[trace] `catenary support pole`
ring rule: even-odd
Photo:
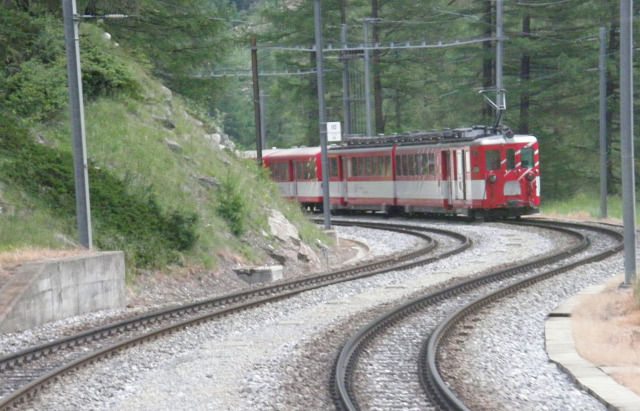
[[[502,41],[503,33],[503,0],[497,0],[496,7],[496,35],[497,39],[496,46],[496,94],[496,103],[500,109],[504,109],[504,101],[503,76],[503,39]],[[501,113],[497,113],[499,117]]]
[[[343,55],[343,101],[344,133],[348,135],[352,134],[351,119],[351,100],[350,91],[349,70],[350,56],[345,52]],[[348,24],[342,24],[341,37],[342,47],[347,48],[347,32]]]
[[[258,70],[257,45],[257,40],[253,37],[251,40],[251,52],[252,72],[253,88],[254,110],[254,116],[256,140],[257,159],[258,167],[263,168],[262,147],[262,135],[261,128],[262,124],[261,119],[260,96],[260,92]]]
[[[599,66],[599,96],[600,100],[599,109],[599,120],[600,124],[599,128],[600,144],[600,201],[601,218],[607,218],[607,195],[608,191],[607,172],[607,160],[608,156],[607,149],[607,144],[606,105],[606,28],[602,26],[599,30],[600,53]]]
[[[75,0],[62,0],[66,47],[66,52],[71,114],[71,124],[73,143],[74,175],[76,198],[76,209],[79,239],[80,244],[88,249],[92,249],[92,236],[87,157],[84,116],[82,84],[77,12]]]
[[[372,126],[371,99],[371,77],[370,73],[371,67],[370,68],[371,61],[370,52],[369,25],[372,19],[365,18],[363,21],[364,37],[364,84],[365,104],[366,126],[366,135],[369,137],[373,135]]]
[[[622,175],[624,245],[625,286],[631,286],[636,277],[636,229],[635,196],[634,158],[633,127],[633,81],[632,77],[633,69],[632,49],[633,45],[632,38],[633,4],[632,0],[621,0],[620,9],[620,104]]]
[[[322,32],[321,9],[321,4],[320,0],[314,0],[315,45],[316,55],[317,75],[318,108],[319,112],[319,125],[321,148],[322,182],[324,225],[324,229],[327,230],[331,229],[330,205],[329,196],[329,166],[327,148],[327,140],[325,100],[324,74],[323,61],[323,43]]]

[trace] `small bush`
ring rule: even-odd
[[[139,267],[160,267],[167,263],[174,262],[180,258],[180,253],[191,249],[197,241],[196,227],[199,217],[194,213],[168,212],[161,210],[150,190],[143,189],[139,192],[130,193],[126,184],[108,172],[89,166],[91,212],[94,223],[94,236],[97,246],[102,249],[121,249],[128,253],[127,259]],[[75,215],[75,190],[72,154],[32,142],[24,131],[17,128],[6,119],[0,118],[0,153],[6,158],[0,169],[0,178],[18,185],[28,194],[43,201],[53,213],[65,219]]]
[[[244,199],[239,192],[239,183],[236,177],[229,172],[226,177],[221,183],[221,187],[216,208],[218,215],[226,221],[231,231],[234,235],[239,236],[246,232],[246,227],[247,207]]]

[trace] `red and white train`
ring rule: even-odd
[[[330,205],[332,210],[357,210],[457,215],[487,219],[513,217],[537,213],[540,202],[540,185],[538,143],[533,135],[515,135],[506,127],[475,127],[469,128],[371,138],[364,137],[348,139],[343,145],[328,147]],[[299,148],[265,150],[263,154],[264,167],[268,167],[283,196],[299,202],[302,206],[312,209],[323,209],[321,148],[317,147]]]

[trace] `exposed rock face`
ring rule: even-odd
[[[213,177],[198,175],[194,175],[194,179],[195,177],[201,185],[210,190],[213,189],[219,189],[221,186],[221,182],[217,179]]]
[[[320,261],[318,257],[310,247],[301,241],[297,228],[287,220],[283,214],[276,210],[271,210],[268,218],[268,222],[271,234],[277,239],[282,246],[284,256],[280,255],[275,252],[272,253],[272,257],[278,261],[284,261],[286,259],[311,263],[317,263]]]

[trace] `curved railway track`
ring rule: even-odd
[[[382,344],[376,346],[376,340],[386,333],[390,334],[402,322],[418,313],[424,313],[426,308],[449,302],[466,294],[475,293],[474,303],[459,309],[454,307],[450,316],[442,324],[433,323],[431,330],[435,330],[427,340],[429,332],[422,330],[423,347],[410,373],[419,374],[420,383],[427,397],[423,401],[438,409],[466,409],[463,403],[454,395],[440,375],[436,358],[438,343],[454,333],[455,325],[495,299],[511,295],[517,290],[589,262],[603,259],[619,251],[622,247],[622,236],[617,230],[594,226],[557,222],[517,223],[525,225],[532,225],[562,232],[575,238],[576,242],[555,253],[506,268],[448,287],[410,301],[384,314],[360,329],[345,345],[337,358],[330,383],[336,409],[360,410],[364,398],[370,399],[375,393],[359,393],[356,382],[358,369],[366,368],[362,363],[365,356],[375,356],[377,351],[383,352],[386,360],[398,364],[401,360],[387,357],[390,349]],[[602,251],[584,255],[591,244],[589,238],[577,229],[595,231],[613,238],[615,244]],[[413,329],[429,327],[422,321],[421,325],[406,327],[404,331],[397,330],[397,334],[409,334]],[[364,385],[386,386],[384,379],[380,382],[369,382]],[[399,340],[386,345],[410,344]],[[401,373],[406,371],[393,370]]]
[[[180,330],[220,318],[235,312],[280,299],[308,290],[389,271],[419,266],[463,251],[471,246],[471,241],[462,235],[444,230],[363,222],[335,222],[336,225],[356,225],[368,228],[394,231],[420,237],[424,242],[422,246],[405,254],[319,275],[281,282],[268,286],[223,296],[196,303],[155,312],[84,332],[80,334],[27,349],[0,358],[0,411],[19,407],[51,382],[79,368],[116,354],[120,351]],[[428,236],[428,231],[454,238],[459,245],[452,250],[437,252],[438,243]]]

